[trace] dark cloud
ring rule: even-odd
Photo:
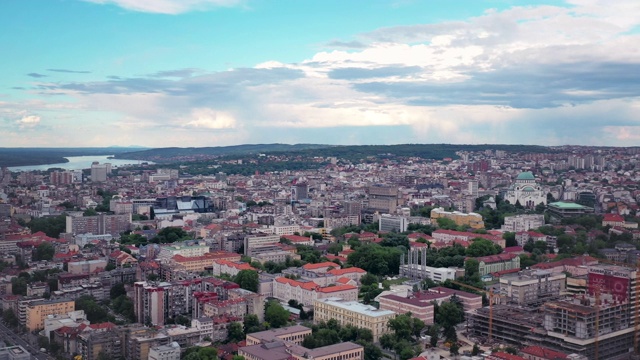
[[[72,70],[66,69],[47,69],[47,71],[65,73],[70,73],[87,74],[92,72],[90,71]]]
[[[47,77],[47,75],[36,73],[29,73],[26,75],[34,78],[40,78]]]
[[[376,78],[382,77],[405,76],[412,75],[421,72],[421,68],[417,66],[391,66],[387,67],[383,67],[372,69],[356,68],[356,67],[336,69],[329,72],[329,77],[333,79],[353,80],[357,79]]]
[[[107,79],[114,80],[118,80],[122,79],[122,78],[118,76],[113,76],[113,75],[111,76],[107,76]]]
[[[359,91],[381,94],[404,101],[410,105],[423,105],[430,106],[459,104],[472,105],[502,105],[517,108],[542,108],[637,96],[640,92],[640,64],[622,63],[589,63],[585,63],[515,66],[488,72],[470,73],[471,78],[464,81],[448,83],[438,83],[425,81],[417,82],[369,82],[352,85]]]
[[[22,87],[11,87],[11,89],[18,90],[26,90],[26,88]]]
[[[358,41],[349,41],[347,42],[335,40],[333,41],[329,42],[325,45],[328,47],[337,48],[358,49],[361,49],[366,48],[366,44],[363,43]]]

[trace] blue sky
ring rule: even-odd
[[[0,147],[43,146],[214,146],[254,143],[394,144],[399,143],[491,143],[560,145],[564,144],[640,146],[640,3],[636,0],[507,1],[392,0],[388,1],[220,0],[32,0],[0,2],[0,47],[3,55],[0,70]]]

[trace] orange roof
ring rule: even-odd
[[[334,285],[336,286],[331,286],[317,289],[317,291],[324,293],[328,293],[335,292],[357,289],[359,289],[355,286],[351,285]]]
[[[323,263],[310,264],[306,264],[302,267],[306,270],[310,270],[319,269],[326,267],[330,267],[339,268],[341,267],[337,264],[332,262],[321,262]]]
[[[337,269],[333,269],[327,272],[330,274],[334,275],[339,276],[350,273],[366,273],[366,271],[360,268],[356,267],[350,267],[352,268]]]
[[[319,286],[319,285],[311,281],[307,281],[303,282],[283,277],[279,277],[275,279],[278,283],[288,284],[291,286],[295,286],[300,287],[307,290],[314,290],[320,287]]]
[[[235,262],[227,260],[222,259],[220,260],[214,260],[214,262],[221,265],[225,265],[229,267],[232,267],[239,270],[252,270],[256,271],[257,270],[248,263],[244,262]]]

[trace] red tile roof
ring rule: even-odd
[[[522,349],[521,350],[522,353],[532,355],[538,357],[542,359],[554,360],[567,359],[567,354],[539,346],[529,346]]]

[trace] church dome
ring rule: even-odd
[[[535,180],[535,179],[534,175],[530,172],[522,172],[517,176],[516,180]]]

